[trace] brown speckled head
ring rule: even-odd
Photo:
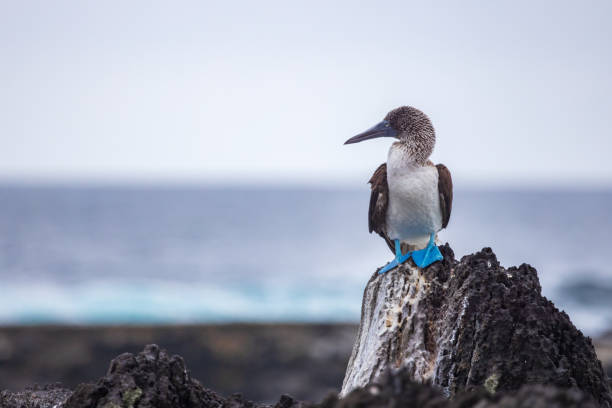
[[[411,106],[402,106],[391,111],[386,115],[385,120],[389,122],[392,128],[397,131],[397,137],[402,142],[417,162],[425,162],[433,151],[435,143],[435,132],[432,124],[428,117],[421,111]]]

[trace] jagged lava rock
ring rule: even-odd
[[[56,408],[61,406],[68,398],[72,393],[72,391],[61,386],[61,384],[51,384],[49,385],[39,386],[37,385],[29,387],[22,391],[15,392],[5,391],[0,392],[0,408]]]
[[[375,381],[385,370],[404,369],[413,381],[437,385],[448,398],[460,392],[484,386],[491,393],[518,389],[525,384],[544,384],[565,388],[576,387],[603,406],[612,407],[610,387],[590,340],[574,327],[569,318],[542,295],[536,270],[527,264],[506,269],[501,267],[490,247],[456,261],[452,249],[447,245],[440,247],[445,259],[421,271],[409,262],[383,275],[373,274],[364,292],[360,327],[343,383],[341,395],[347,395],[352,390]]]
[[[41,388],[19,393],[0,392],[0,408],[120,408],[164,407],[235,408],[361,408],[365,407],[464,408],[514,407],[537,408],[563,407],[580,408],[594,408],[598,406],[591,396],[575,388],[563,389],[550,386],[528,385],[516,391],[491,393],[482,387],[470,392],[459,391],[452,400],[447,399],[438,387],[414,382],[410,370],[403,368],[396,370],[387,370],[373,382],[362,388],[355,389],[343,398],[332,394],[320,403],[303,402],[286,395],[281,396],[275,405],[259,404],[246,400],[238,394],[225,398],[205,388],[197,381],[191,378],[181,357],[175,356],[171,357],[155,345],[149,345],[138,355],[123,354],[112,360],[108,373],[94,384],[81,384],[69,399],[70,391],[55,386]]]
[[[365,407],[376,408],[390,407],[415,408],[594,408],[600,406],[592,398],[576,388],[562,389],[551,386],[533,385],[526,385],[515,391],[503,391],[493,394],[482,387],[471,391],[460,391],[450,400],[445,397],[439,388],[435,388],[429,385],[415,383],[412,379],[410,371],[404,367],[398,370],[388,370],[374,382],[362,388],[355,389],[341,399],[331,396],[316,408],[361,408]]]
[[[108,408],[131,407],[155,408],[220,407],[226,400],[211,391],[206,389],[196,380],[191,377],[185,366],[183,359],[179,356],[169,357],[167,353],[155,345],[147,345],[144,350],[136,355],[125,353],[112,360],[106,376],[100,379],[94,384],[80,384],[65,404],[65,408],[103,407]]]
[[[272,408],[272,405],[257,404],[245,399],[239,393],[226,398],[211,390],[205,388],[196,380],[191,377],[182,358],[176,355],[170,357],[167,352],[156,345],[146,345],[143,351],[137,354],[124,353],[111,361],[107,374],[94,384],[88,383],[79,385],[74,392],[61,407],[66,408],[257,408]],[[284,394],[274,406],[276,408],[303,408],[311,406]]]

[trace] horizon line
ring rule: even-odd
[[[224,179],[205,177],[176,177],[172,176],[162,177],[10,177],[0,176],[0,187],[63,188],[194,188],[239,189],[298,189],[327,190],[334,189],[350,191],[365,187],[369,187],[367,181],[342,178],[324,180],[301,178],[245,178],[241,179],[234,177]],[[468,178],[462,178],[459,183],[454,179],[454,189],[461,191],[576,191],[612,191],[612,181],[603,180],[587,183],[582,180],[568,180],[564,183],[557,180],[537,179],[524,180],[520,178],[491,180]]]

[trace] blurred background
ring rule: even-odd
[[[514,1],[510,2],[301,2],[0,1],[0,325],[0,387],[17,389],[31,383],[61,381],[70,386],[102,376],[110,357],[155,342],[185,356],[188,365],[205,385],[223,392],[243,391],[249,399],[274,400],[283,391],[311,400],[340,385],[359,319],[362,290],[373,271],[392,257],[381,238],[367,233],[368,178],[385,159],[391,141],[383,139],[345,147],[342,142],[381,120],[388,111],[400,105],[413,105],[431,116],[438,137],[432,160],[449,166],[456,192],[451,222],[439,238],[450,243],[458,258],[490,245],[505,267],[528,262],[538,270],[544,293],[586,334],[597,339],[601,359],[612,355],[612,266],[607,258],[612,244],[612,137],[611,2]]]

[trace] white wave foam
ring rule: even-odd
[[[220,287],[198,284],[183,284],[161,281],[110,283],[90,281],[82,284],[63,286],[55,284],[24,284],[4,286],[0,300],[0,324],[65,323],[78,324],[131,323],[184,323],[230,321],[357,321],[359,317],[359,303],[355,301],[356,296],[345,290],[305,291],[303,287],[282,285],[245,289]]]

